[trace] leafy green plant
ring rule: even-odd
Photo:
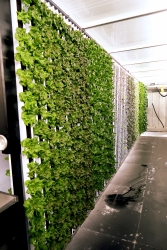
[[[6,170],[6,176],[10,176],[10,170]]]
[[[8,190],[9,195],[10,194],[12,194],[12,189],[10,187]]]
[[[25,125],[33,127],[34,138],[28,138],[22,142],[23,152],[30,160],[28,165],[29,171],[29,178],[26,182],[27,190],[31,197],[25,201],[24,205],[30,222],[30,234],[31,242],[37,250],[53,249],[62,250],[71,237],[71,229],[75,228],[83,222],[87,215],[87,211],[93,208],[94,204],[95,192],[103,189],[105,180],[110,178],[115,171],[114,139],[113,128],[113,79],[112,59],[102,48],[93,41],[84,37],[80,31],[75,31],[65,23],[61,15],[56,15],[43,3],[39,0],[26,0],[22,2],[29,8],[18,13],[18,19],[24,23],[32,23],[28,32],[23,28],[18,28],[15,35],[19,43],[16,55],[16,60],[21,62],[22,68],[17,71],[21,84],[24,88],[24,92],[20,94],[20,100],[24,103],[22,115]]]

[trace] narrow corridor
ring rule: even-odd
[[[159,132],[146,132],[141,135],[135,143],[132,149],[119,169],[99,199],[94,209],[90,213],[85,221],[78,230],[65,250],[121,250],[128,249],[132,250],[167,249],[167,133]]]

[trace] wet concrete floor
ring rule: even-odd
[[[66,249],[67,250],[138,250],[147,250],[152,249],[167,250],[167,133],[163,132],[146,132],[139,137],[122,165],[114,176],[96,204],[94,210],[92,210],[86,220],[77,231]]]

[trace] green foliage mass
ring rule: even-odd
[[[113,126],[113,82],[112,59],[103,49],[92,40],[85,38],[80,31],[75,31],[65,23],[61,15],[56,15],[43,3],[39,0],[26,0],[21,1],[28,6],[27,10],[18,13],[18,19],[24,23],[31,23],[29,31],[24,28],[18,28],[15,35],[20,44],[17,48],[16,60],[21,62],[23,68],[16,71],[24,90],[20,95],[20,100],[24,103],[22,115],[25,125],[33,127],[34,137],[22,141],[23,153],[30,159],[28,175],[30,179],[26,181],[27,191],[31,197],[25,201],[26,214],[30,222],[30,239],[36,250],[62,250],[71,237],[71,229],[75,228],[83,222],[87,215],[87,211],[93,208],[95,195],[95,191],[103,189],[104,180],[108,180],[115,171],[114,141]]]
[[[142,83],[141,82],[135,83],[133,78],[130,76],[128,76],[127,79],[127,122],[127,129],[128,133],[127,140],[127,145],[128,149],[130,149],[140,134],[146,131],[147,129],[147,90],[146,86]]]
[[[139,130],[140,134],[146,131],[147,129],[147,88],[143,83],[139,82],[139,101],[140,99],[139,106]]]
[[[139,82],[135,83],[135,127],[134,131],[135,135],[135,140],[137,139],[140,134],[139,127],[139,101],[140,103],[139,96],[139,83],[137,83]]]
[[[127,76],[127,130],[128,134],[127,139],[127,146],[129,150],[137,139],[137,127],[136,129],[137,124],[136,120],[138,120],[137,115],[138,111],[138,107],[136,104],[136,89],[135,85],[134,80],[131,76]]]

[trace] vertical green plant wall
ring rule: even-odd
[[[127,145],[128,149],[130,149],[140,134],[146,131],[147,129],[147,90],[146,86],[142,83],[141,82],[135,83],[133,78],[131,76],[127,76],[127,122]]]
[[[20,100],[24,103],[22,115],[25,125],[32,127],[33,135],[22,142],[24,153],[29,159],[29,179],[26,183],[27,191],[30,195],[29,199],[25,201],[26,212],[30,222],[30,232],[31,242],[37,250],[62,250],[71,237],[71,229],[81,224],[85,218],[88,210],[92,209],[94,204],[95,192],[104,189],[104,180],[109,179],[115,170],[113,122],[113,80],[112,59],[102,48],[93,41],[83,37],[80,31],[75,31],[65,23],[62,16],[54,14],[46,5],[39,0],[23,0],[27,8],[18,13],[18,19],[25,24],[31,24],[30,29],[18,28],[15,36],[19,43],[17,49],[16,60],[21,62],[22,68],[17,71],[21,83],[24,88],[24,92],[20,94]]]
[[[138,137],[142,132],[146,131],[147,127],[147,89],[145,85],[140,82],[136,82],[133,77],[132,77],[123,69],[118,64],[114,64],[114,104],[115,102],[114,109],[115,116],[114,119],[115,145],[116,164],[115,166],[116,168],[121,165],[122,162],[129,150],[131,148]]]
[[[139,105],[140,101],[139,96],[139,84],[138,82],[133,84],[135,84],[135,130],[134,128],[135,140],[136,140],[140,134],[139,127]]]
[[[127,145],[128,149],[130,149],[137,138],[136,137],[137,132],[136,129],[136,119],[138,120],[137,116],[138,108],[136,104],[136,90],[134,80],[131,76],[128,76],[127,79]]]
[[[140,99],[139,106],[139,130],[140,134],[146,131],[147,129],[147,88],[143,83],[139,82],[139,101]]]

